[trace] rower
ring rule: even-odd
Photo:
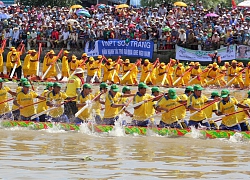
[[[177,68],[176,66],[175,73],[174,72],[175,76],[174,80],[176,80],[180,77],[185,73],[185,68],[184,68],[182,63],[178,63]],[[175,85],[176,87],[180,86],[184,86],[184,82],[182,77]]]
[[[94,95],[90,93],[92,88],[90,84],[86,83],[85,83],[81,92],[78,96],[77,98],[76,107],[78,108],[78,112],[82,107],[87,106],[92,104],[88,104],[94,97]],[[88,108],[87,108],[75,119],[75,123],[80,123],[87,122],[91,117],[91,113],[92,108],[90,107]]]
[[[180,100],[176,93],[176,90],[171,88],[169,88],[167,96],[166,94],[157,102],[156,106],[156,110],[159,111],[166,111],[162,114],[161,119],[161,120],[159,124],[159,127],[164,128],[164,127],[179,128],[181,129],[182,127],[180,123],[178,121],[176,108],[170,111],[168,110],[174,108],[179,104],[178,101]]]
[[[183,128],[187,128],[188,126],[188,122],[184,119],[186,116],[187,106],[183,104],[186,103],[187,103],[188,97],[192,95],[194,92],[194,90],[192,86],[187,86],[185,89],[184,94],[180,95],[179,98],[179,102],[184,105],[177,108],[176,109],[177,114],[177,118],[180,122]],[[184,122],[181,121],[184,120]]]
[[[66,49],[64,52],[64,54],[62,58],[62,69],[60,81],[62,81],[64,77],[68,77],[67,78],[70,76],[69,72],[70,74],[69,63],[69,53]]]
[[[152,87],[151,90],[151,97],[158,97],[150,101],[148,101],[148,110],[147,114],[148,113],[150,117],[154,115],[156,113],[155,108],[156,102],[162,97],[158,96],[160,95],[160,91],[159,87]],[[154,118],[150,118],[151,123],[154,124],[155,124]]]
[[[209,121],[210,118],[212,118],[212,114],[215,113],[217,113],[218,109],[218,103],[215,103],[211,105],[204,109],[204,113],[205,113],[209,123],[210,123],[211,130],[212,129],[218,129],[218,125],[213,121]],[[218,91],[214,91],[211,93],[211,97],[210,99],[214,100],[216,99],[220,99],[220,96]]]
[[[10,50],[7,55],[6,65],[7,71],[7,75],[9,76],[11,72],[11,68],[12,70],[13,64],[11,62],[11,57],[14,51],[15,53],[16,51],[15,47],[11,47]]]
[[[39,61],[38,58],[38,52],[37,54],[36,50],[32,50],[31,53],[29,60],[30,60],[29,75],[32,76],[30,77],[35,76],[39,79],[39,76],[37,76],[37,70]]]
[[[70,77],[67,83],[66,88],[66,93],[69,98],[75,98],[79,95],[81,91],[81,87],[84,83],[83,74],[84,72],[82,68],[77,68],[75,71],[74,75]],[[64,107],[65,113],[69,119],[75,118],[74,117],[77,112],[76,101],[77,100],[72,100],[72,101],[65,103]]]
[[[48,93],[46,103],[50,108],[54,107],[58,107],[55,109],[50,111],[48,116],[52,118],[51,121],[54,122],[60,122],[69,123],[69,120],[66,114],[64,114],[64,111],[62,105],[63,101],[72,99],[68,97],[67,94],[61,91],[61,84],[57,82],[56,81],[53,85],[53,90]]]
[[[40,103],[38,103],[37,108],[37,113],[40,113],[47,110],[48,108],[47,103],[46,105],[46,101],[42,101],[40,100],[39,99]],[[46,98],[48,93],[51,91],[52,91],[53,87],[53,83],[52,82],[48,82],[45,89],[44,90],[40,96],[43,97],[45,97]],[[41,122],[45,122],[49,119],[47,115],[48,114],[41,114],[43,115],[39,116],[39,121]]]
[[[29,89],[31,86],[31,85],[28,81],[24,81],[22,84],[23,86],[22,90],[18,93],[13,103],[15,105],[19,107],[20,111],[21,120],[26,121],[26,120],[30,120],[32,116],[36,114],[36,109],[35,111],[34,103],[33,99],[36,98],[43,100],[47,100],[45,99],[47,98],[39,96],[37,93]],[[39,117],[35,118],[32,120],[39,122]],[[26,106],[28,107],[25,107]]]
[[[235,60],[234,59],[231,63],[231,67],[228,68],[228,82],[235,77],[236,77],[240,70],[238,66],[237,68],[237,61]],[[239,85],[238,78],[236,78],[232,81],[233,82],[229,84],[229,86],[232,85],[235,87],[239,87]]]
[[[87,70],[87,74],[86,83],[90,83],[91,79],[94,77],[95,73],[95,71],[100,67],[96,66],[95,65],[94,59],[95,58],[91,57],[90,56],[89,61],[86,65]],[[100,82],[98,78],[97,77],[96,75],[94,81],[94,82],[98,83]]]
[[[219,85],[218,81],[219,80],[215,78],[219,75],[220,70],[218,65],[216,64],[218,63],[213,63],[212,65],[212,69],[211,67],[208,71],[207,77],[209,82],[207,85],[217,85],[217,86]]]
[[[184,84],[187,85],[188,85],[188,83],[190,80],[191,75],[191,71],[190,68],[193,68],[194,64],[194,62],[190,62],[188,66],[186,67],[185,72],[188,71],[189,71],[183,78]]]
[[[147,99],[148,101],[151,97],[152,96],[146,93],[148,87],[145,83],[141,82],[138,85],[138,91],[134,97],[134,101],[132,102],[135,104],[144,101],[144,103],[136,107],[134,107],[134,114],[132,122],[132,125],[137,126],[146,127],[150,124],[150,120],[148,119],[151,114],[148,114],[148,104]],[[153,108],[152,106],[151,108]]]
[[[200,67],[200,63],[199,62],[195,62],[194,65],[194,67],[191,71],[191,78],[195,78],[194,77],[199,75],[200,73],[201,75],[202,69]],[[201,81],[200,77],[198,77],[189,83],[191,84],[189,85],[197,84],[201,85],[202,81]]]
[[[55,57],[56,59],[55,52],[53,51],[51,51],[48,56],[47,61],[43,63],[46,63],[46,68],[45,73],[46,71],[49,67],[50,66],[51,66],[50,70],[49,70],[44,79],[45,80],[48,78],[53,77],[57,80],[55,81],[58,81],[56,69],[56,63],[58,62],[55,62]]]
[[[250,84],[250,62],[248,62],[246,71],[245,76],[245,80],[244,84],[245,88],[249,88]]]
[[[3,70],[4,70],[4,66],[3,55],[4,49],[1,48],[0,51],[0,76],[3,77],[4,77]]]
[[[152,84],[152,81],[150,75],[148,78],[147,77],[149,73],[153,72],[152,71],[152,65],[147,58],[146,60],[145,58],[143,65],[141,65],[141,75],[140,82],[144,82],[146,78],[147,78],[147,81],[144,83],[148,84]]]
[[[248,115],[247,117],[248,113],[247,110],[239,113],[238,114],[237,116],[239,124],[241,128],[241,131],[248,131],[250,130],[249,127],[248,117],[249,119]],[[246,98],[240,103],[247,106],[250,106],[250,91],[248,91],[247,96],[248,94],[247,98]],[[239,111],[244,109],[242,109],[242,108],[238,108]]]
[[[105,100],[104,102],[105,98],[104,96],[108,91],[108,85],[104,82],[102,82],[99,87],[100,87],[100,91],[96,92],[95,95],[96,96],[102,92],[104,93],[100,96],[99,101],[95,101],[93,105],[94,106],[92,106],[95,111],[95,121],[97,124],[101,124],[102,122],[101,114],[100,114],[102,106],[101,105],[101,104],[105,105]]]
[[[0,78],[0,100],[1,98],[0,107],[0,118],[3,119],[3,118],[6,119],[13,119],[12,113],[11,112],[9,113],[5,113],[10,111],[9,103],[7,102],[3,102],[6,101],[7,101],[8,97],[8,93],[12,95],[12,96],[16,96],[16,93],[10,90],[11,89],[7,86],[3,86],[4,79]]]
[[[105,125],[114,125],[114,122],[118,120],[119,117],[118,114],[119,111],[118,110],[119,107],[123,107],[126,105],[124,104],[118,104],[118,102],[119,98],[123,95],[119,92],[119,88],[118,85],[114,84],[110,87],[110,89],[107,95],[106,94],[105,103],[105,109],[104,113],[103,122]]]
[[[21,52],[13,52],[10,58],[11,58],[11,62],[13,66],[11,69],[11,74],[14,69],[14,64],[16,63],[17,65],[15,70],[14,75],[16,74],[17,79],[21,79],[22,73],[22,69],[20,57],[19,53]]]
[[[166,70],[167,67],[166,67],[165,63],[161,62],[159,67],[157,67],[156,74],[156,84],[159,85],[167,85],[168,87],[169,83],[167,77],[164,82],[162,83],[164,84],[161,84],[164,79],[165,74],[167,73]]]
[[[113,64],[114,64],[111,58],[109,58],[106,63],[102,66],[103,70],[103,77],[102,81],[105,82],[111,82],[112,80],[112,75],[115,68],[114,69]]]
[[[133,72],[135,73],[134,71],[132,72],[131,72],[123,79],[121,80],[121,84],[126,85],[133,85],[134,83],[133,76]],[[125,59],[125,60],[122,67],[122,72],[124,73],[123,75],[127,73],[134,65],[132,62],[131,64],[129,59]]]
[[[240,104],[238,102],[235,97],[230,96],[230,94],[229,90],[225,89],[224,88],[221,92],[221,96],[222,100],[218,103],[218,111],[217,115],[227,115],[225,114],[236,112],[236,110],[235,106],[239,107],[240,108],[249,108],[248,106]],[[227,116],[222,118],[222,122],[220,126],[220,129],[225,130],[232,130],[241,131],[241,128],[238,122],[237,114],[232,114],[234,115]],[[248,113],[248,117],[249,115],[248,111],[246,111]]]
[[[118,101],[118,104],[124,104],[128,103],[128,97],[121,96]],[[122,90],[122,93],[125,94],[131,94],[131,90],[128,86],[124,86]],[[128,116],[133,117],[133,114],[132,114],[128,111],[125,109],[122,111]],[[119,107],[118,110],[119,113],[121,111],[123,107]]]
[[[191,113],[198,111],[195,115],[191,116],[189,120],[188,126],[195,126],[197,129],[199,125],[205,126],[209,128],[210,128],[210,126],[208,122],[203,123],[202,121],[206,119],[206,116],[203,110],[199,110],[206,104],[204,103],[208,102],[208,98],[206,96],[202,95],[202,92],[203,88],[199,85],[194,85],[194,93],[191,95],[189,97],[187,101],[187,106]]]
[[[172,87],[173,85],[173,81],[174,83],[173,79],[174,67],[177,61],[174,59],[170,59],[170,62],[168,63],[170,63],[167,74],[167,79],[169,83],[169,86]]]
[[[15,121],[16,120],[20,120],[20,110],[14,103],[12,106],[12,113]],[[23,85],[24,82],[29,81],[25,78],[21,78],[20,81],[20,83],[19,83],[17,88],[16,89],[15,93],[17,94],[22,91]]]
[[[97,73],[97,77],[95,78],[98,78],[98,82],[102,82],[100,80],[101,74],[101,70],[103,66],[103,64],[101,64],[102,60],[103,57],[100,55],[96,58],[98,59],[93,63],[95,63],[95,67],[98,67],[98,69],[96,69]]]
[[[71,61],[69,63],[70,74],[73,74],[78,67],[80,62],[80,61],[76,59],[78,58],[74,55],[71,56]],[[80,68],[80,69],[84,70],[81,68]]]
[[[29,50],[26,55],[24,59],[23,68],[23,73],[24,77],[30,76],[29,75],[30,61],[31,52],[34,50]]]

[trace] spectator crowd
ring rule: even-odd
[[[0,16],[1,22],[0,27],[2,39],[7,39],[7,46],[18,46],[22,41],[28,49],[38,46],[40,41],[44,47],[51,48],[63,47],[69,49],[83,50],[87,44],[91,50],[96,40],[120,39],[127,41],[134,40],[143,41],[150,40],[156,43],[159,50],[175,49],[175,44],[192,49],[215,50],[222,46],[226,46],[230,44],[243,44],[250,45],[250,40],[249,36],[250,30],[250,11],[246,8],[226,8],[219,5],[210,9],[205,9],[200,1],[197,5],[191,4],[185,7],[174,6],[170,4],[161,4],[158,8],[144,7],[135,7],[131,6],[119,9],[108,5],[99,5],[85,8],[90,14],[89,18],[84,15],[77,15],[76,10],[69,7],[47,7],[12,6],[0,8]]]

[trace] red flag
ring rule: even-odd
[[[232,6],[234,10],[236,7],[237,7],[235,1],[236,0],[232,0]]]

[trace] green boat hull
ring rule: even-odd
[[[21,127],[28,128],[33,130],[37,130],[48,129],[56,127],[57,129],[69,131],[80,131],[81,126],[76,124],[59,123],[43,122],[21,121],[13,121],[3,120],[0,124],[2,128]],[[131,126],[126,126],[125,125],[124,130],[126,134],[131,134],[146,135],[149,133],[155,133],[162,136],[177,137],[183,136],[187,134],[187,133],[191,133],[191,129],[183,129],[161,128],[157,128],[155,127],[151,128]],[[235,134],[235,132],[233,131],[215,130],[199,130],[200,137],[208,138],[212,139],[217,138],[229,138]],[[88,128],[93,132],[103,133],[112,131],[113,127],[114,126],[103,125],[99,125],[93,124],[95,125],[88,124]],[[244,139],[250,139],[250,131],[245,131],[247,132],[240,132],[240,133]]]

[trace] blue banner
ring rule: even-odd
[[[125,56],[141,58],[147,58],[152,59],[153,55],[154,43],[153,41],[137,41],[133,40],[128,43],[125,42],[125,40],[121,40],[111,39],[107,41],[102,40],[98,40],[94,42],[88,42],[85,47],[85,54],[86,52],[88,56],[96,56],[100,55],[111,56]]]

